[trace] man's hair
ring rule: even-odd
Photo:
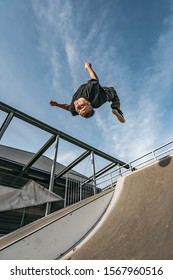
[[[89,118],[93,116],[95,112],[93,109],[92,110],[88,112],[84,115],[82,116],[85,118]]]

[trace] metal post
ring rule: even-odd
[[[122,177],[121,168],[121,167],[118,163],[118,172],[120,177]]]
[[[153,157],[156,162],[157,160],[157,159],[154,151],[152,151]]]
[[[113,187],[113,183],[112,172],[108,174],[110,174],[110,177],[111,187]]]
[[[55,146],[54,153],[54,157],[52,165],[51,174],[49,185],[49,191],[53,191],[54,184],[55,172],[56,163],[58,150],[59,140],[59,135],[56,136]],[[51,202],[47,203],[46,207],[45,216],[46,216],[50,213],[51,207],[51,203],[49,203]]]
[[[130,162],[129,165],[129,169],[132,173],[132,166]]]
[[[80,191],[79,189],[80,193],[80,195],[79,196],[81,202],[82,199],[82,186],[83,188],[81,179],[80,177]]]
[[[67,201],[68,187],[68,172],[66,175],[66,184],[65,189],[64,202],[64,209],[67,205]]]
[[[96,194],[96,183],[95,168],[95,162],[94,157],[94,153],[92,150],[91,155],[91,160],[92,168],[93,180],[93,184],[94,194]]]

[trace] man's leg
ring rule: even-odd
[[[121,111],[119,106],[117,106],[117,107],[112,109],[112,113],[116,116],[121,123],[125,123],[125,119],[123,115],[123,112]]]
[[[125,123],[125,119],[124,118],[123,113],[120,109],[120,100],[115,89],[112,87],[103,87],[104,91],[106,92],[107,100],[108,102],[112,102],[111,107],[112,108],[112,112],[118,119],[121,123]]]

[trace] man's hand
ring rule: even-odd
[[[99,79],[97,75],[93,69],[92,68],[92,64],[88,62],[85,62],[85,68],[88,72],[90,76],[90,78],[95,80],[99,81]]]
[[[92,68],[92,64],[88,62],[85,62],[85,69],[88,70],[88,68]]]
[[[49,102],[51,106],[57,106],[57,102],[52,100],[49,101]]]
[[[49,102],[51,106],[56,106],[65,110],[69,111],[69,106],[70,108],[69,104],[62,104],[55,102],[57,101],[50,100]]]

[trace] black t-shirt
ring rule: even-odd
[[[92,79],[87,83],[80,86],[73,96],[69,109],[72,115],[74,116],[78,115],[78,114],[75,109],[74,102],[75,101],[82,97],[83,97],[88,100],[91,104],[93,108],[98,108],[104,104],[107,100],[106,94],[102,87],[100,85],[98,81]]]

